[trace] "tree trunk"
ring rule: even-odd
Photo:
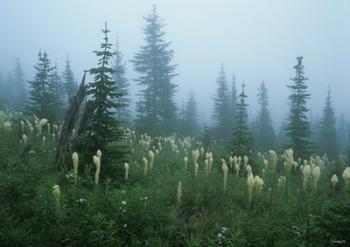
[[[82,103],[85,98],[87,94],[87,87],[85,84],[86,72],[85,72],[78,90],[76,94],[69,100],[70,104],[67,110],[64,122],[57,146],[56,159],[55,157],[54,167],[56,170],[69,162],[71,153],[72,153],[71,146],[71,141],[73,130],[76,125],[77,124]]]

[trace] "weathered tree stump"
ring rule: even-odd
[[[70,104],[67,110],[66,114],[61,133],[59,138],[55,160],[54,164],[54,168],[57,170],[64,165],[70,160],[70,156],[72,152],[71,147],[71,141],[73,130],[76,126],[79,119],[79,115],[81,108],[83,102],[87,94],[87,87],[85,84],[86,72],[85,72],[78,90],[76,94],[70,100]]]

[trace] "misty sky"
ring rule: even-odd
[[[344,0],[158,0],[23,0],[0,0],[0,70],[4,76],[14,65],[14,58],[20,57],[27,79],[32,79],[39,49],[46,50],[52,61],[56,61],[61,71],[69,54],[76,78],[80,81],[82,71],[96,65],[96,58],[92,51],[98,49],[102,38],[101,29],[107,20],[111,31],[110,37],[113,42],[119,37],[120,48],[127,62],[127,74],[129,79],[136,78],[129,61],[144,42],[141,30],[145,23],[142,17],[150,13],[152,4],[157,3],[158,12],[165,22],[166,40],[173,42],[171,48],[175,50],[174,58],[179,75],[174,81],[179,86],[176,98],[179,104],[188,97],[190,90],[194,90],[202,120],[210,124],[212,112],[212,97],[215,92],[217,78],[221,62],[223,62],[229,80],[235,72],[237,83],[246,82],[250,115],[250,121],[257,111],[256,95],[259,83],[264,80],[270,92],[270,108],[275,125],[288,114],[288,103],[287,98],[289,91],[286,86],[294,74],[295,56],[304,56],[305,72],[309,79],[308,83],[312,98],[310,102],[313,117],[318,117],[324,104],[328,84],[331,83],[333,98],[337,114],[344,112],[348,118],[350,112],[348,108],[350,91],[350,0]],[[139,88],[132,85],[132,92],[136,92]]]

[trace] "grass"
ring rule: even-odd
[[[227,192],[223,190],[223,175],[220,158],[224,158],[229,165],[228,156],[219,145],[213,148],[214,161],[212,174],[205,176],[203,156],[199,158],[199,171],[197,176],[193,176],[191,152],[201,146],[193,139],[163,138],[153,139],[147,149],[147,138],[135,137],[132,147],[133,153],[129,162],[129,178],[126,182],[123,176],[101,175],[99,185],[95,187],[94,178],[95,168],[93,164],[80,165],[79,177],[76,185],[71,170],[67,169],[56,172],[52,170],[55,151],[55,140],[47,134],[47,127],[42,134],[47,136],[45,146],[42,142],[42,137],[24,130],[28,137],[28,143],[21,142],[22,131],[18,119],[11,119],[11,128],[7,130],[0,127],[0,225],[0,242],[2,246],[197,246],[332,246],[337,240],[345,246],[350,243],[350,193],[344,190],[341,174],[346,166],[345,161],[327,162],[323,168],[317,189],[310,184],[305,192],[302,186],[303,180],[300,168],[293,169],[288,177],[288,195],[285,185],[277,186],[279,176],[287,176],[281,156],[274,172],[269,165],[263,175],[264,158],[271,162],[268,154],[258,157],[254,160],[253,173],[264,179],[264,186],[261,192],[254,191],[252,203],[248,203],[247,180],[243,167],[239,176],[229,167]],[[154,168],[148,171],[147,177],[144,176],[142,157],[147,157],[149,148],[155,152]],[[60,207],[56,206],[51,187],[57,184],[61,187]],[[177,204],[176,189],[179,181],[183,182],[181,203]],[[334,191],[331,186],[330,178],[335,172],[340,180]],[[184,155],[189,157],[188,168],[184,167]],[[161,151],[158,146],[159,141],[162,145]],[[104,166],[102,157],[101,171]]]

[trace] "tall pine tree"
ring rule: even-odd
[[[303,57],[297,57],[297,65],[294,67],[296,71],[295,77],[291,79],[293,83],[287,87],[291,88],[291,93],[289,97],[290,103],[290,112],[286,129],[286,135],[290,138],[291,142],[291,146],[294,151],[295,157],[300,158],[306,159],[311,154],[312,150],[312,145],[310,141],[311,134],[309,121],[308,120],[306,114],[308,111],[307,105],[307,101],[310,97],[310,95],[307,91],[307,87],[306,82],[308,78],[304,76],[304,67],[302,63]]]
[[[53,99],[55,99],[55,88],[52,82],[52,74],[54,69],[51,65],[47,52],[42,53],[41,50],[38,55],[39,60],[38,63],[34,66],[36,73],[32,81],[28,81],[31,87],[29,94],[28,110],[30,114],[34,114],[40,118],[46,118],[53,122],[57,120],[56,110],[57,102]]]
[[[229,150],[231,154],[243,157],[245,155],[249,156],[250,152],[253,146],[252,143],[252,136],[248,124],[248,119],[247,106],[246,100],[247,96],[245,93],[245,84],[243,81],[242,85],[242,89],[239,95],[239,100],[237,104],[237,113],[235,117],[235,124],[233,128],[231,141],[230,145]]]
[[[216,81],[218,86],[216,92],[214,96],[214,113],[213,118],[214,116],[216,135],[217,139],[221,141],[222,140],[225,144],[228,140],[229,134],[232,129],[232,116],[231,97],[229,87],[227,82],[223,65],[221,65],[219,75]]]
[[[56,64],[53,68],[52,72],[51,77],[52,90],[52,97],[51,101],[53,102],[57,118],[57,120],[63,120],[66,108],[65,96],[66,92],[64,85],[60,76],[59,75],[57,66]]]
[[[191,92],[188,101],[187,101],[185,106],[181,123],[181,133],[185,136],[195,136],[197,135],[199,130],[198,117],[197,105],[193,92]]]
[[[121,163],[125,157],[125,149],[121,143],[124,138],[124,132],[120,127],[120,123],[117,118],[117,110],[124,105],[118,104],[118,98],[122,97],[123,93],[119,91],[116,81],[113,78],[113,74],[117,73],[111,65],[114,54],[111,50],[113,45],[108,42],[108,34],[107,23],[102,31],[104,35],[104,39],[100,46],[100,50],[94,52],[98,58],[98,67],[90,69],[90,73],[94,76],[94,81],[88,85],[88,94],[91,98],[88,104],[93,106],[93,112],[91,112],[91,119],[84,129],[79,131],[80,134],[77,147],[83,155],[84,162],[91,162],[91,158],[99,148],[102,152],[103,156],[102,161],[103,166],[102,173],[107,174],[114,174],[121,171]]]
[[[320,123],[320,131],[319,150],[320,154],[327,154],[328,156],[331,160],[335,160],[338,150],[337,138],[336,127],[336,120],[334,111],[332,106],[331,93],[330,89],[329,87],[328,91],[325,105],[323,109],[323,114]]]
[[[72,72],[70,61],[68,55],[67,57],[66,63],[64,71],[62,75],[62,78],[65,90],[66,96],[66,97],[68,100],[77,93],[77,82],[74,77],[73,70]]]
[[[233,126],[234,124],[234,116],[236,115],[237,111],[237,102],[238,98],[237,96],[236,79],[235,74],[233,74],[231,82],[231,96],[230,100],[231,114],[231,124],[229,125]],[[232,130],[232,127],[231,128]]]
[[[276,138],[271,119],[270,114],[268,108],[268,90],[265,85],[264,81],[262,81],[258,90],[258,102],[260,105],[260,110],[259,114],[257,118],[255,129],[255,134],[256,146],[259,151],[266,151],[271,149],[275,149],[276,145]]]
[[[14,84],[13,86],[15,90],[14,91],[14,95],[12,96],[14,100],[15,106],[18,109],[23,110],[26,104],[26,95],[25,82],[24,73],[21,66],[20,60],[17,58],[15,62],[14,77]]]
[[[163,30],[164,25],[162,24],[159,16],[156,11],[156,7],[153,5],[152,13],[145,18],[146,25],[143,29],[146,43],[134,57],[133,61],[135,71],[139,73],[139,76],[136,80],[143,89],[140,94],[141,98],[137,105],[136,127],[139,132],[145,132],[154,135],[167,135],[171,134],[176,130],[177,122],[177,108],[173,98],[176,91],[176,85],[170,81],[176,76],[175,69],[176,66],[172,64],[173,50],[169,49],[170,44],[164,40],[165,33]]]
[[[113,67],[116,72],[115,74],[114,72],[113,78],[117,83],[118,88],[124,95],[125,96],[117,98],[117,103],[118,103],[125,106],[118,109],[118,118],[123,126],[130,126],[131,114],[130,109],[129,111],[128,107],[130,103],[130,99],[128,98],[129,90],[129,85],[128,80],[126,77],[126,67],[125,63],[123,59],[123,55],[119,49],[119,42],[117,42],[115,52],[113,63]]]

